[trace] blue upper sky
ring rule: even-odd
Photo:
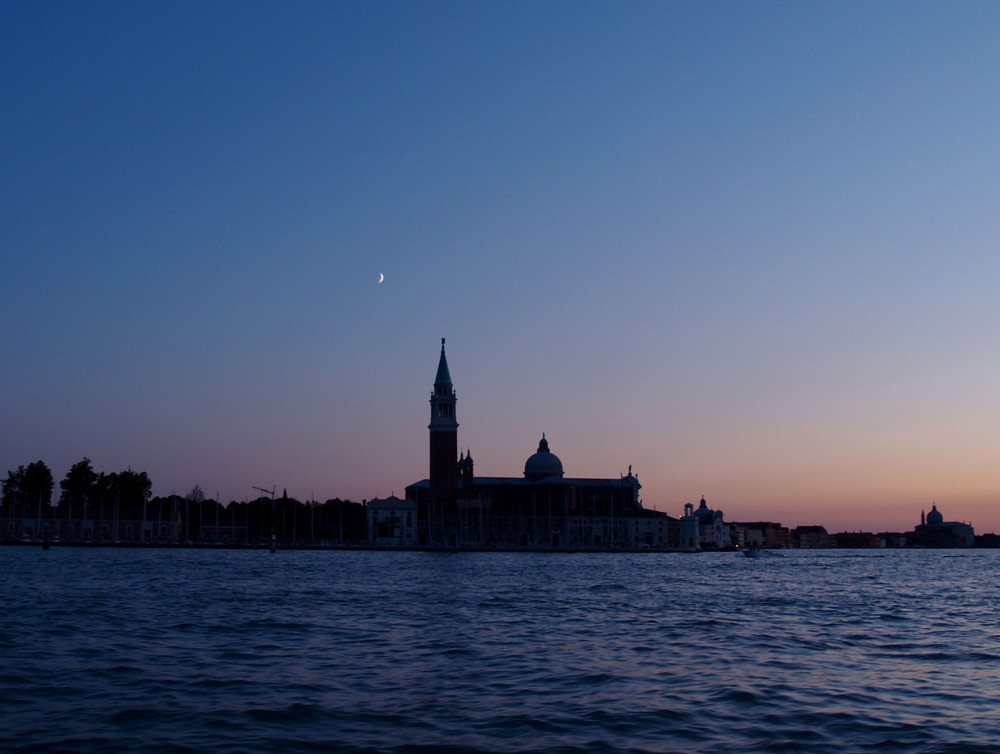
[[[100,470],[146,469],[160,495],[201,485],[208,494],[241,500],[273,484],[300,498],[382,497],[426,476],[428,402],[443,336],[458,396],[459,447],[471,448],[480,474],[517,476],[544,431],[570,476],[616,476],[634,465],[646,505],[673,513],[703,494],[729,518],[824,524],[831,528],[909,529],[932,503],[983,531],[1000,528],[1000,409],[996,323],[1000,318],[1000,5],[993,3],[232,2],[10,2],[0,4],[0,472],[42,458],[59,478],[84,455]]]

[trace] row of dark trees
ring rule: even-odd
[[[55,486],[52,473],[42,460],[10,470],[2,486],[0,520],[7,521],[7,537],[21,538],[29,527],[33,538],[40,538],[43,531],[70,538],[112,539],[116,541],[195,543],[216,542],[239,543],[317,543],[346,544],[366,541],[366,519],[364,505],[335,498],[321,504],[315,501],[301,502],[284,494],[278,498],[263,496],[244,502],[231,501],[225,506],[220,501],[207,499],[197,484],[186,496],[152,497],[152,483],[146,472],[126,471],[108,474],[95,472],[90,459],[85,458],[72,466],[60,484],[59,502],[51,504]]]
[[[137,472],[130,470],[108,474],[95,472],[90,459],[85,458],[72,466],[60,484],[61,492],[57,505],[84,507],[96,500],[115,500],[124,505],[140,504],[151,499],[152,483],[146,472]],[[17,470],[11,470],[2,484],[2,506],[29,505],[51,506],[54,487],[52,472],[42,460],[26,465],[19,466]]]

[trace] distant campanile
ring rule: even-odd
[[[457,496],[457,457],[458,453],[456,407],[457,400],[448,367],[445,352],[445,340],[443,337],[439,363],[430,402],[431,406],[430,437],[430,462],[429,475],[430,497],[432,504],[438,512],[453,513]]]

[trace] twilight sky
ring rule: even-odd
[[[824,525],[831,530],[909,530],[935,501],[947,520],[967,520],[980,532],[1000,530],[1000,44],[1000,4],[987,2],[296,2],[8,2],[0,6],[0,473],[42,458],[58,480],[85,455],[99,471],[145,470],[159,496],[201,485],[208,495],[241,500],[272,484],[301,499],[382,497],[426,476],[430,392],[443,336],[458,397],[459,448],[471,448],[479,475],[518,476],[544,431],[569,476],[616,477],[633,464],[646,506],[674,514],[703,495],[729,519]]]

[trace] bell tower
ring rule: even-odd
[[[456,398],[445,355],[445,339],[442,338],[441,354],[430,402],[431,407],[430,436],[430,457],[429,480],[432,511],[437,515],[454,513],[457,495],[458,477],[457,455],[458,449],[457,439]]]

